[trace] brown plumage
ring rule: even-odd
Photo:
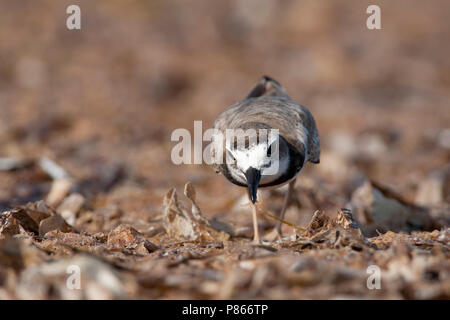
[[[258,82],[249,93],[246,98],[232,105],[218,116],[214,123],[214,128],[223,134],[213,137],[212,157],[216,156],[217,151],[225,155],[225,133],[227,129],[257,129],[261,128],[278,129],[279,133],[279,141],[280,172],[273,176],[264,176],[262,168],[251,168],[257,175],[256,187],[251,188],[249,178],[246,171],[246,166],[239,166],[239,159],[237,165],[226,162],[214,164],[215,169],[233,183],[242,186],[248,184],[249,192],[252,202],[256,202],[256,195],[252,195],[261,180],[260,187],[279,186],[290,181],[290,190],[292,191],[295,179],[306,161],[320,163],[320,142],[315,120],[307,108],[294,102],[287,94],[285,89],[274,79],[264,76]],[[251,153],[246,153],[246,157],[264,157],[254,151]],[[283,216],[290,196],[288,192],[281,215]],[[266,145],[261,150],[269,150],[270,146]],[[223,143],[218,143],[221,138]],[[276,230],[281,230],[279,225]]]

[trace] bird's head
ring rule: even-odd
[[[226,148],[227,152],[227,163],[230,173],[243,184],[247,184],[250,199],[254,204],[257,199],[257,190],[259,185],[267,184],[277,179],[286,169],[288,165],[288,148],[283,138],[279,136],[277,130],[270,130],[265,133],[261,133],[261,131],[256,131],[254,136],[247,131],[244,136],[238,135],[232,144],[227,144]]]

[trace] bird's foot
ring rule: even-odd
[[[254,244],[252,245],[261,245],[262,243],[261,239],[258,237],[257,239],[256,237],[254,238],[252,243]]]
[[[274,241],[280,240],[282,237],[281,231],[277,228],[275,227],[273,230],[264,235],[263,239],[269,241],[273,242]]]
[[[265,239],[254,239],[251,245],[256,248],[262,248],[271,251],[275,251],[278,250],[271,246],[272,242]]]

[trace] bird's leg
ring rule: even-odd
[[[296,178],[289,183],[287,192],[284,199],[284,203],[281,211],[279,215],[280,220],[284,220],[284,216],[286,211],[288,207],[294,190],[294,186],[296,181]],[[281,221],[277,221],[276,226],[276,231],[279,236],[283,235],[281,231],[282,223]]]
[[[257,209],[256,204],[252,203],[251,203],[253,219],[254,233],[254,237],[253,242],[254,244],[258,244],[262,243],[260,241],[258,228],[257,213]]]

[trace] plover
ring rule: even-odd
[[[253,210],[254,241],[259,243],[259,237],[255,203],[257,199],[257,192],[258,188],[272,187],[277,188],[287,183],[289,184],[282,209],[279,215],[279,219],[284,219],[284,215],[288,206],[297,176],[307,161],[316,164],[320,162],[320,142],[318,132],[314,118],[307,108],[294,102],[287,94],[285,89],[274,79],[264,76],[255,85],[245,99],[234,104],[219,115],[214,123],[214,133],[212,139],[212,157],[216,159],[213,164],[216,172],[221,173],[232,183],[239,186],[247,187]],[[275,230],[281,237],[281,222],[278,221]],[[236,139],[226,140],[229,132],[234,132]],[[256,131],[256,139],[252,139],[247,133]],[[260,131],[265,133],[263,139]],[[243,141],[240,145],[237,141]],[[243,133],[245,137],[241,140]]]

